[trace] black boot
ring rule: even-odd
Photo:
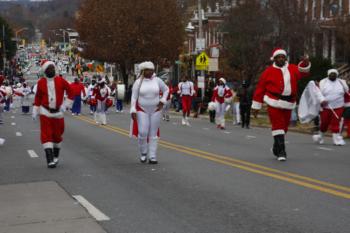
[[[58,164],[59,158],[58,160],[59,156],[60,148],[54,148],[53,151],[54,159],[53,160],[56,166]]]
[[[273,153],[277,158],[280,150],[278,141],[278,137],[279,135],[275,136],[274,137],[274,142],[272,150]]]
[[[215,121],[215,111],[209,111],[210,121],[212,123],[216,122]]]
[[[54,159],[53,150],[54,149],[49,148],[47,149],[45,149],[46,156],[47,162],[48,169],[49,168],[55,168],[56,166],[53,160]]]
[[[275,136],[277,140],[276,141],[278,150],[277,155],[276,154],[278,160],[281,161],[285,161],[287,156],[285,149],[285,135],[280,134],[282,135],[277,135]]]

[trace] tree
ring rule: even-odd
[[[6,21],[1,17],[0,18],[0,37],[1,45],[0,54],[2,59],[4,55],[4,49],[6,50],[5,53],[6,59],[8,60],[12,59],[15,54],[17,49],[16,46],[16,42],[11,39],[14,37],[14,34],[12,30]],[[0,60],[1,70],[3,66],[3,59]],[[3,33],[3,26],[5,29],[5,36]]]
[[[265,66],[271,53],[272,43],[270,38],[274,30],[272,20],[268,15],[271,15],[268,9],[263,6],[257,1],[247,1],[235,8],[231,9],[223,26],[223,30],[226,34],[223,45],[226,59],[232,68],[240,74],[241,78],[250,81],[255,80]]]
[[[288,49],[289,57],[290,61],[295,63],[299,61],[300,57],[306,52],[310,52],[311,51],[306,51],[307,49],[306,45],[310,43],[314,28],[310,21],[305,20],[305,13],[303,9],[304,5],[300,5],[294,0],[268,0],[268,6],[271,10],[271,13],[275,29],[274,36],[274,45]]]
[[[183,27],[178,9],[176,0],[150,0],[146,1],[132,0],[87,0],[83,3],[79,12],[79,16],[76,23],[76,27],[84,44],[84,56],[91,59],[118,63],[121,67],[123,71],[132,67],[134,63],[146,60],[156,61],[166,58],[172,61],[176,59],[179,53],[179,49],[183,42]]]

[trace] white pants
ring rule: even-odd
[[[138,130],[138,142],[140,153],[144,155],[148,154],[149,158],[156,159],[157,157],[156,153],[157,153],[158,136],[157,134],[160,126],[161,112],[159,111],[155,112],[158,106],[154,106],[145,108],[141,106],[144,112],[140,111],[137,112]]]
[[[215,116],[216,124],[221,126],[224,127],[225,127],[225,117],[226,103],[222,103],[216,102],[216,112]]]
[[[98,99],[98,102],[95,114],[94,115],[94,116],[96,123],[101,124],[105,124],[103,125],[107,124],[106,114],[105,112],[106,108],[105,101],[99,101]]]
[[[233,118],[234,122],[234,123],[238,124],[241,123],[240,107],[240,103],[238,102],[234,102],[233,104],[233,108],[232,108],[234,119]]]

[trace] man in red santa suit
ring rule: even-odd
[[[330,127],[332,133],[333,141],[334,145],[341,146],[346,144],[340,132],[340,124],[346,102],[344,101],[349,99],[345,98],[348,92],[349,92],[349,88],[345,80],[339,79],[339,72],[335,69],[329,69],[328,72],[328,77],[321,80],[319,84],[319,87],[322,95],[318,96],[319,100],[321,104],[322,108],[320,115],[321,120],[320,131],[319,135],[313,135],[313,140],[320,144],[324,144],[323,135]]]
[[[64,79],[62,77],[56,76],[55,63],[51,61],[43,61],[41,69],[43,76],[37,83],[37,89],[35,97],[33,111],[32,115],[34,120],[40,115],[41,135],[41,141],[46,154],[47,164],[49,168],[54,168],[58,165],[58,160],[62,138],[64,131],[64,111],[72,106],[72,97],[69,83]],[[64,95],[66,91],[68,98],[64,104]]]
[[[287,54],[285,50],[279,48],[274,50],[271,59],[273,60],[273,64],[267,68],[262,74],[256,87],[255,94],[254,92],[252,107],[254,116],[257,117],[259,111],[262,107],[262,103],[265,102],[268,106],[268,113],[272,127],[272,134],[274,138],[273,153],[279,161],[285,161],[287,156],[285,149],[285,134],[287,133],[292,111],[296,107],[297,87],[298,80],[309,75],[311,64],[309,61],[307,56],[297,65],[289,64],[287,60]]]
[[[188,118],[190,116],[190,112],[192,103],[192,97],[193,97],[195,93],[194,86],[193,82],[189,81],[187,75],[183,76],[183,81],[178,84],[178,94],[180,95],[182,103],[183,118],[182,119],[182,125],[185,125],[190,126]]]
[[[225,113],[227,104],[231,103],[233,94],[229,87],[226,86],[226,81],[224,78],[220,78],[218,82],[218,84],[214,89],[212,99],[212,101],[216,103],[216,114],[215,118],[216,120],[217,128],[225,130]]]

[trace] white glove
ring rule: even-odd
[[[62,113],[66,112],[67,108],[66,108],[65,104],[62,104],[60,108],[60,110]]]
[[[39,107],[38,106],[34,106],[33,108],[32,115],[32,119],[35,121],[37,118],[39,114]]]

